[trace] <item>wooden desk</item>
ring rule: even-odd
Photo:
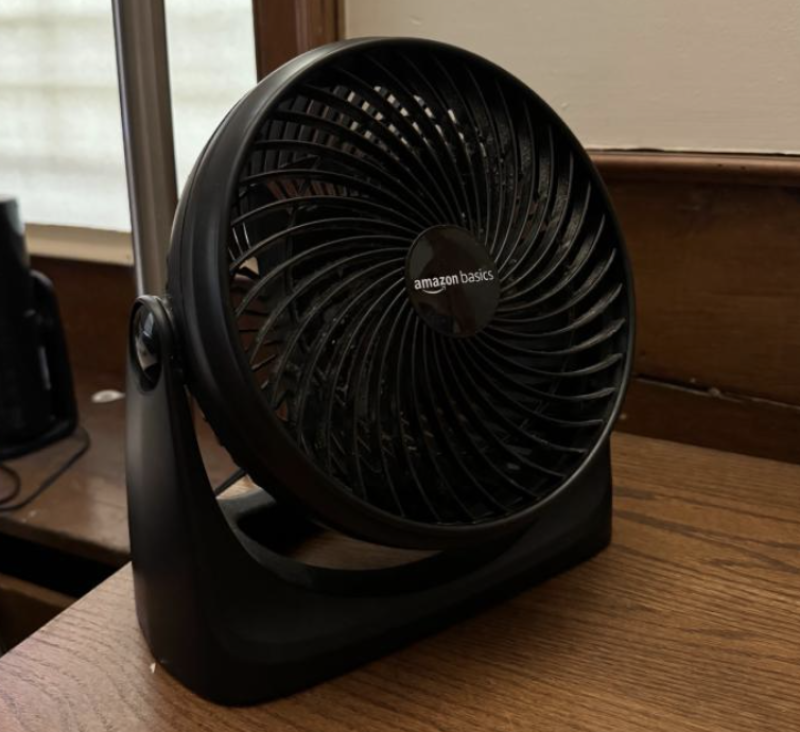
[[[92,730],[337,731],[531,730],[604,732],[800,730],[800,467],[620,434],[613,443],[617,489],[615,535],[612,546],[595,559],[482,614],[357,671],[293,697],[259,707],[226,710],[198,700],[155,666],[138,630],[134,614],[130,571],[127,567],[0,660],[0,728],[3,732]]]
[[[117,380],[98,374],[77,381],[76,388],[80,420],[91,436],[92,446],[84,456],[39,498],[18,512],[0,513],[0,533],[119,568],[128,560],[128,542],[124,474],[124,401],[102,404],[92,404],[91,394],[102,389],[122,389]],[[23,485],[22,498],[26,495],[75,451],[78,445],[76,438],[70,438],[8,463],[20,473]]]
[[[125,390],[118,374],[78,371],[75,380],[80,422],[89,432],[92,442],[91,449],[50,488],[30,505],[18,511],[0,514],[0,533],[71,556],[77,557],[115,569],[124,565],[129,559],[129,546],[125,484],[125,402],[93,403],[91,394],[106,389]],[[78,444],[73,437],[9,463],[19,472],[23,482],[22,498],[26,495],[76,450]],[[234,467],[224,450],[219,446],[206,423],[198,418],[200,442],[212,482],[217,483],[229,475]]]

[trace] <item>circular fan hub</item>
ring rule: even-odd
[[[475,335],[488,324],[495,312],[500,296],[500,282],[494,262],[488,252],[469,231],[459,226],[433,226],[423,232],[414,242],[409,251],[406,264],[406,283],[410,300],[416,311],[425,323],[438,332],[448,335],[461,337]]]

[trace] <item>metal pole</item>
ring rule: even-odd
[[[126,165],[133,238],[137,293],[163,295],[166,281],[166,259],[172,223],[177,203],[177,190],[164,4],[162,0],[112,0]]]

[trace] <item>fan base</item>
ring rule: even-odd
[[[142,630],[157,661],[180,682],[204,698],[225,705],[250,704],[288,695],[363,664],[502,598],[529,587],[594,555],[608,544],[611,534],[611,478],[608,446],[604,444],[577,478],[543,508],[534,524],[516,537],[466,550],[442,552],[401,566],[367,570],[333,569],[306,565],[271,549],[258,533],[296,537],[315,530],[305,519],[281,508],[266,493],[218,501],[212,493],[197,444],[186,392],[173,363],[174,353],[166,313],[156,306],[164,369],[155,385],[144,385],[131,358],[128,367],[128,482],[130,529],[137,612]]]

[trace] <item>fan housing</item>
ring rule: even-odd
[[[169,296],[188,354],[185,365],[189,385],[224,445],[255,480],[328,525],[371,541],[426,548],[465,545],[510,533],[529,523],[539,508],[578,474],[608,435],[621,403],[630,370],[633,298],[625,245],[603,185],[586,153],[560,118],[536,95],[508,73],[468,52],[428,41],[371,39],[331,45],[287,64],[244,97],[223,122],[200,158],[181,201],[170,258]]]

